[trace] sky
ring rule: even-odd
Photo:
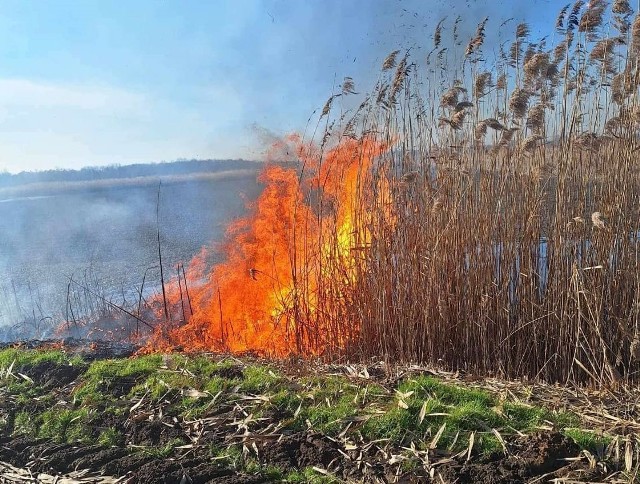
[[[567,0],[211,0],[70,0],[0,0],[0,171],[18,171],[176,160],[180,158],[259,159],[264,149],[265,138],[303,130],[312,112],[322,107],[336,85],[347,75],[354,78],[357,90],[370,90],[383,59],[393,49],[412,47],[415,56],[431,44],[434,26],[445,15],[451,20],[462,14],[468,38],[482,18],[490,16],[489,33],[506,18],[529,21],[533,32],[551,32],[555,17]]]

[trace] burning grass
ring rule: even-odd
[[[1,460],[47,472],[86,468],[112,476],[144,474],[149,482],[161,482],[167,470],[161,462],[175,462],[191,477],[207,474],[223,479],[225,472],[240,473],[249,482],[329,482],[386,482],[390,475],[427,478],[430,472],[448,473],[448,466],[458,462],[485,463],[503,460],[531,442],[557,442],[559,455],[574,457],[588,467],[591,458],[599,466],[593,475],[632,478],[637,461],[634,439],[621,435],[636,424],[635,416],[610,405],[605,413],[595,392],[578,406],[563,395],[561,389],[548,386],[534,390],[523,384],[467,381],[451,374],[404,367],[367,366],[330,366],[309,362],[281,362],[217,355],[155,354],[126,359],[87,361],[57,350],[8,350],[0,351],[2,366],[0,417]],[[604,421],[596,433],[590,415],[602,414],[619,419],[618,426]],[[556,464],[550,472],[563,468],[561,475],[567,476],[575,467],[553,455]],[[54,363],[56,370],[44,379],[41,362]],[[97,457],[108,451],[115,456],[102,462]],[[625,444],[632,451],[625,462]],[[533,478],[538,470],[526,470]],[[548,391],[553,397],[539,398]]]
[[[482,52],[487,22],[485,18],[464,50],[456,28],[443,30],[440,22],[426,65],[415,65],[407,53],[393,52],[385,62],[373,91],[358,104],[351,78],[331,96],[318,120],[316,141],[293,136],[274,147],[274,160],[280,152],[297,153],[297,169],[268,166],[261,177],[266,189],[250,209],[251,214],[231,225],[224,250],[228,261],[210,268],[200,256],[167,292],[168,317],[160,316],[149,348],[153,351],[176,347],[225,351],[254,351],[268,356],[319,355],[327,359],[381,357],[389,361],[417,362],[484,375],[606,386],[635,382],[640,371],[640,342],[638,249],[640,225],[639,115],[638,18],[616,1],[611,10],[603,1],[577,4],[560,12],[553,44],[530,37],[528,25],[501,24],[499,53]]]

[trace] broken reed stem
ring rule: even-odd
[[[182,274],[184,282],[187,299],[191,316],[193,316],[193,309],[191,299],[189,292],[187,281],[187,279],[184,268],[184,264],[180,264],[180,267],[182,271]]]
[[[158,187],[157,196],[156,213],[157,235],[157,240],[158,254],[160,273],[163,301],[165,321],[169,322],[169,315],[167,299],[164,279],[163,272],[163,268],[161,246],[160,232],[159,215],[160,202],[161,184],[160,180]]]
[[[180,300],[182,312],[183,320],[183,324],[186,324],[187,320],[186,315],[183,294],[181,276],[180,268],[180,264],[179,263],[176,267],[178,284],[179,288]]]
[[[225,347],[226,343],[226,333],[223,320],[223,314],[222,303],[221,292],[219,288],[218,287],[217,294],[219,310],[219,320],[220,328],[221,342],[223,347]]]
[[[107,306],[117,310],[133,318],[137,321],[143,324],[153,331],[154,326],[125,308],[121,306],[116,304],[102,296],[98,294],[86,286],[70,277],[70,283],[74,284],[85,291],[92,296],[103,302]]]

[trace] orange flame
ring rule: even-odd
[[[328,333],[327,315],[319,311],[319,291],[324,278],[331,277],[337,263],[348,279],[355,279],[352,248],[366,245],[368,237],[366,227],[357,217],[362,213],[358,209],[367,196],[363,188],[375,160],[386,148],[380,143],[371,139],[358,140],[346,139],[325,153],[317,148],[303,146],[296,135],[287,138],[287,142],[294,145],[301,163],[294,169],[268,163],[259,178],[266,188],[251,208],[251,215],[230,224],[224,249],[226,260],[206,273],[205,252],[193,260],[187,277],[190,286],[193,312],[179,327],[163,327],[153,338],[152,347],[177,344],[189,349],[229,350],[234,352],[253,351],[274,356],[305,352],[320,354],[332,338]],[[169,289],[169,299],[174,306],[180,299],[177,284]],[[279,151],[284,145],[279,144],[273,148]]]

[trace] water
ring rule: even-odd
[[[40,331],[65,317],[69,277],[90,283],[93,288],[121,303],[131,297],[134,288],[139,287],[146,271],[146,284],[150,287],[159,285],[156,221],[157,184],[125,184],[82,190],[57,191],[51,195],[28,194],[0,199],[0,328],[0,339],[8,337],[9,327],[24,326],[27,320]],[[245,213],[246,201],[254,199],[260,191],[254,173],[240,177],[225,179],[196,179],[165,184],[161,187],[160,226],[165,279],[175,271],[175,265],[180,262],[187,263],[203,247],[222,240],[227,222]]]

